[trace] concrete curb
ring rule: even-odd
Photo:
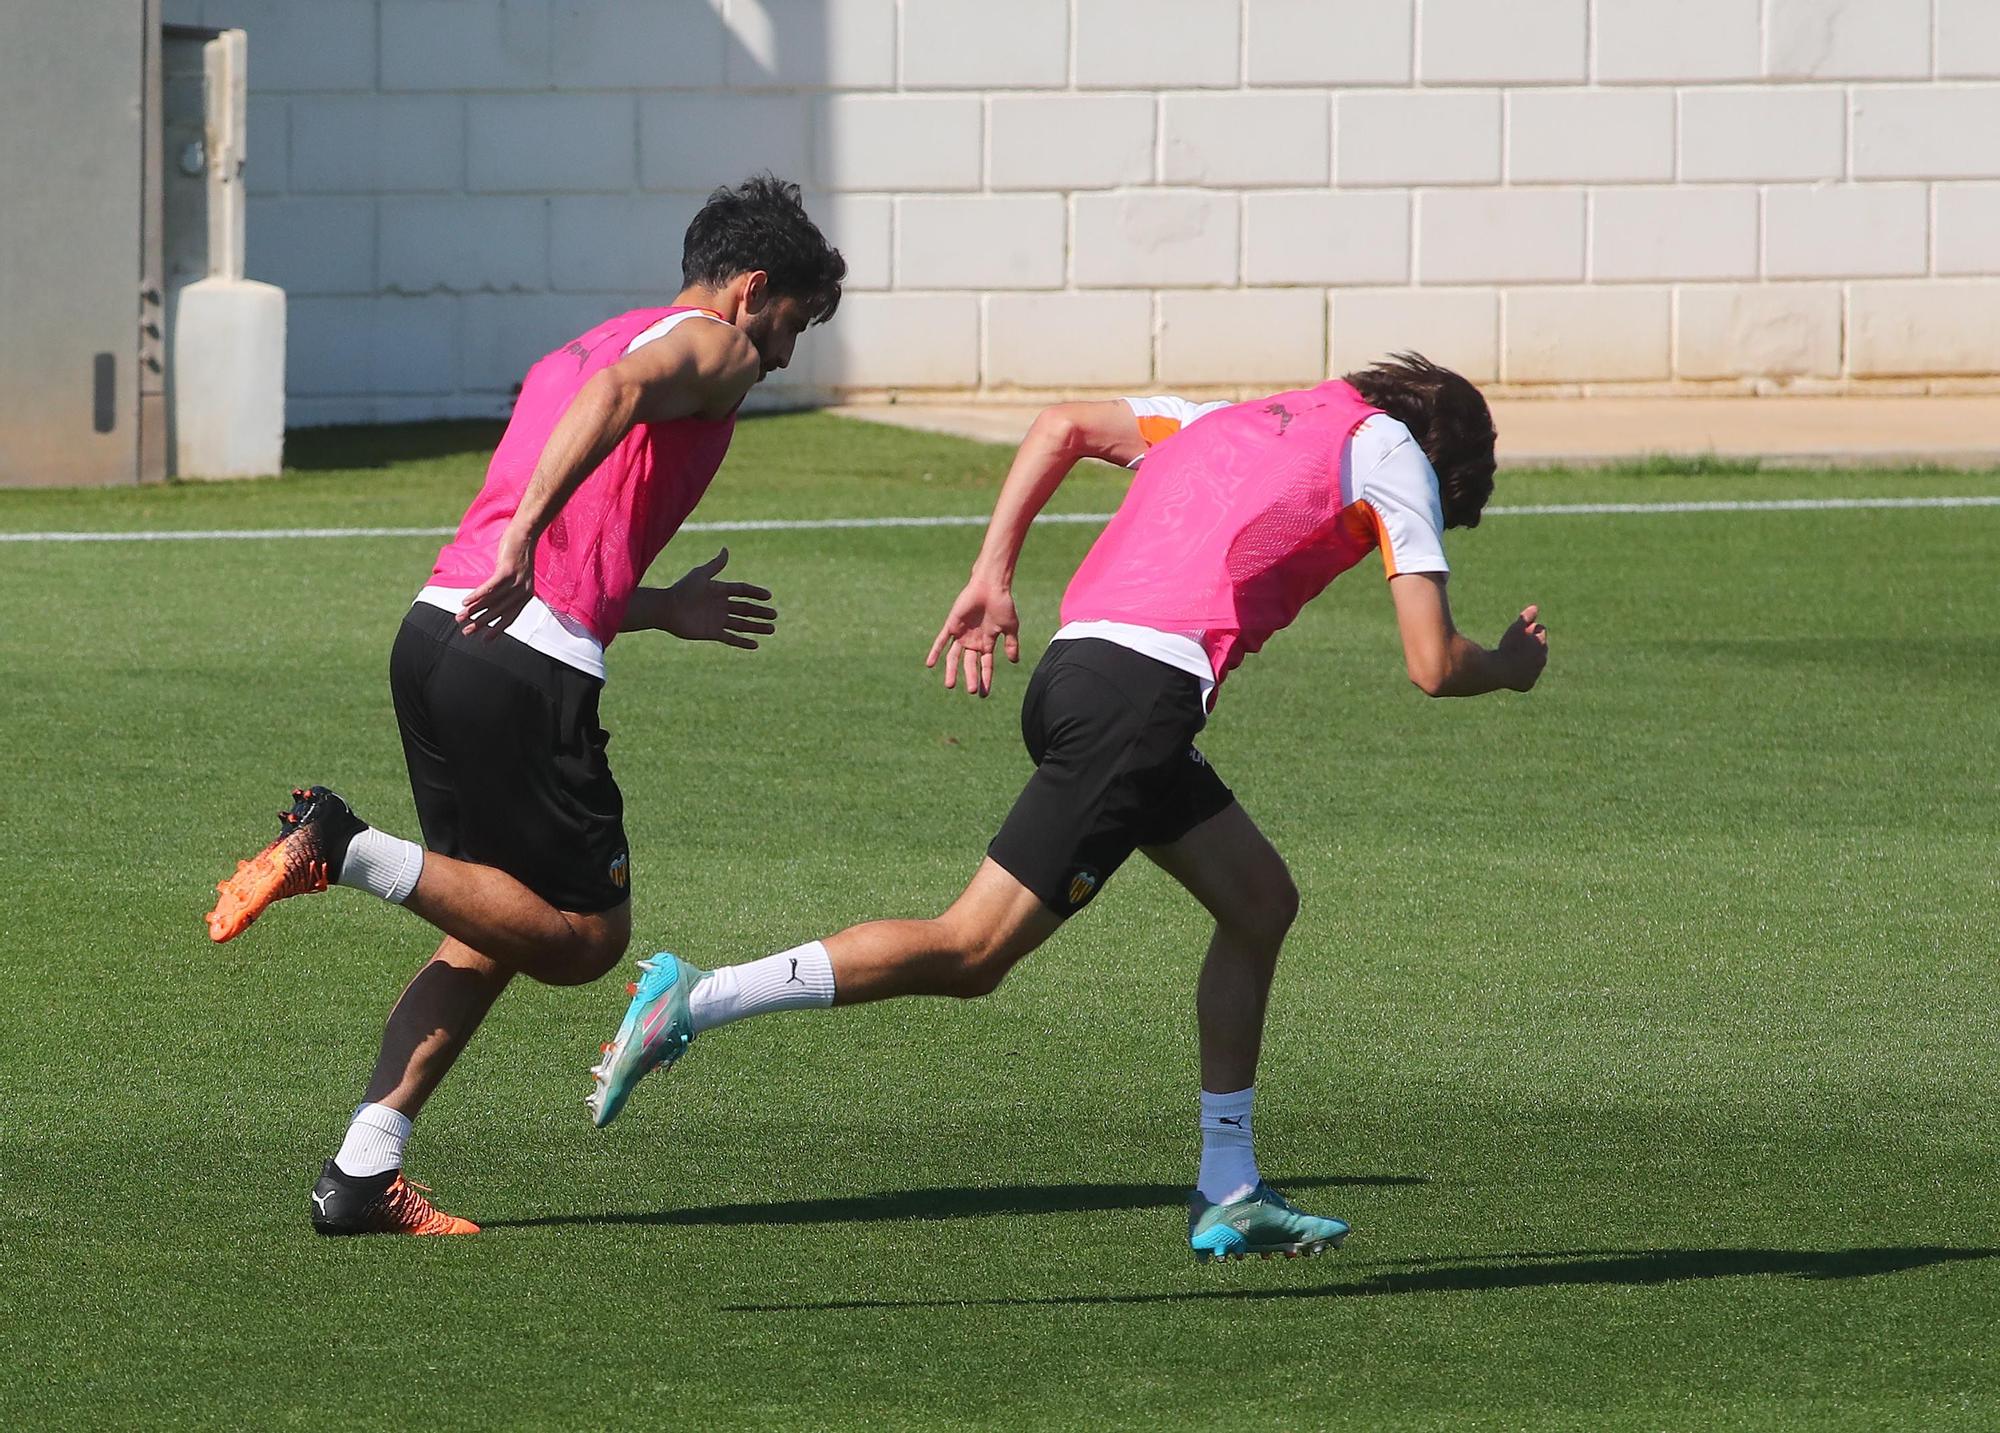
[[[1492,403],[1500,436],[1500,463],[1508,467],[1595,466],[1626,463],[1652,456],[1767,462],[1777,466],[1932,466],[1963,469],[2000,468],[2000,395],[1919,397],[1655,398],[1633,399],[1497,399]],[[839,404],[827,411],[844,417],[1010,445],[1018,444],[1041,404],[930,404],[906,402]]]

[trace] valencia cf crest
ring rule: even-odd
[[[609,863],[607,874],[613,885],[622,890],[627,888],[629,880],[629,852],[621,851]]]
[[[1067,890],[1069,905],[1079,906],[1085,902],[1095,890],[1099,882],[1099,876],[1093,871],[1086,869],[1080,869],[1071,876]]]

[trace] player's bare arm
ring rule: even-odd
[[[1142,454],[1147,446],[1132,408],[1120,400],[1062,404],[1044,410],[1035,420],[1010,466],[968,583],[957,598],[925,661],[933,669],[943,654],[945,688],[954,688],[962,668],[967,695],[990,695],[995,650],[1002,647],[1009,662],[1019,662],[1018,617],[1011,594],[1012,575],[1031,523],[1079,460],[1092,457],[1124,466]]]
[[[660,630],[687,641],[716,641],[738,649],[755,650],[758,646],[755,636],[774,633],[777,611],[768,605],[773,593],[758,585],[717,579],[730,557],[726,546],[714,558],[692,569],[668,588],[637,588],[628,607],[621,631]]]
[[[584,479],[600,465],[639,422],[657,423],[690,417],[719,418],[731,411],[761,376],[761,360],[751,338],[731,324],[687,323],[593,376],[576,395],[550,435],[529,484],[500,544],[492,576],[468,596],[458,618],[468,633],[481,628],[497,635],[521,612],[533,594],[534,546]]]
[[[1501,690],[1528,691],[1535,685],[1548,660],[1548,629],[1538,621],[1538,606],[1528,605],[1489,650],[1459,633],[1451,617],[1444,573],[1402,573],[1389,581],[1410,680],[1432,697],[1465,697]]]

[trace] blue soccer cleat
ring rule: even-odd
[[[1340,1245],[1350,1230],[1343,1220],[1313,1216],[1296,1209],[1261,1180],[1247,1196],[1225,1204],[1212,1203],[1196,1192],[1189,1202],[1189,1242],[1198,1261],[1282,1254],[1288,1258],[1313,1255]]]
[[[605,1126],[620,1112],[637,1082],[656,1067],[670,1066],[687,1050],[694,1036],[689,1006],[690,991],[710,973],[663,952],[638,963],[642,979],[627,988],[632,998],[614,1041],[602,1047],[603,1060],[591,1070],[596,1086],[585,1102],[597,1127]]]

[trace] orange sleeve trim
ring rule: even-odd
[[[1140,435],[1149,447],[1158,444],[1180,431],[1182,425],[1179,420],[1161,415],[1142,415],[1137,418]]]
[[[1362,509],[1363,519],[1367,530],[1372,530],[1375,543],[1381,553],[1385,578],[1393,578],[1398,573],[1388,532],[1379,512],[1367,500],[1361,499],[1354,506]]]

